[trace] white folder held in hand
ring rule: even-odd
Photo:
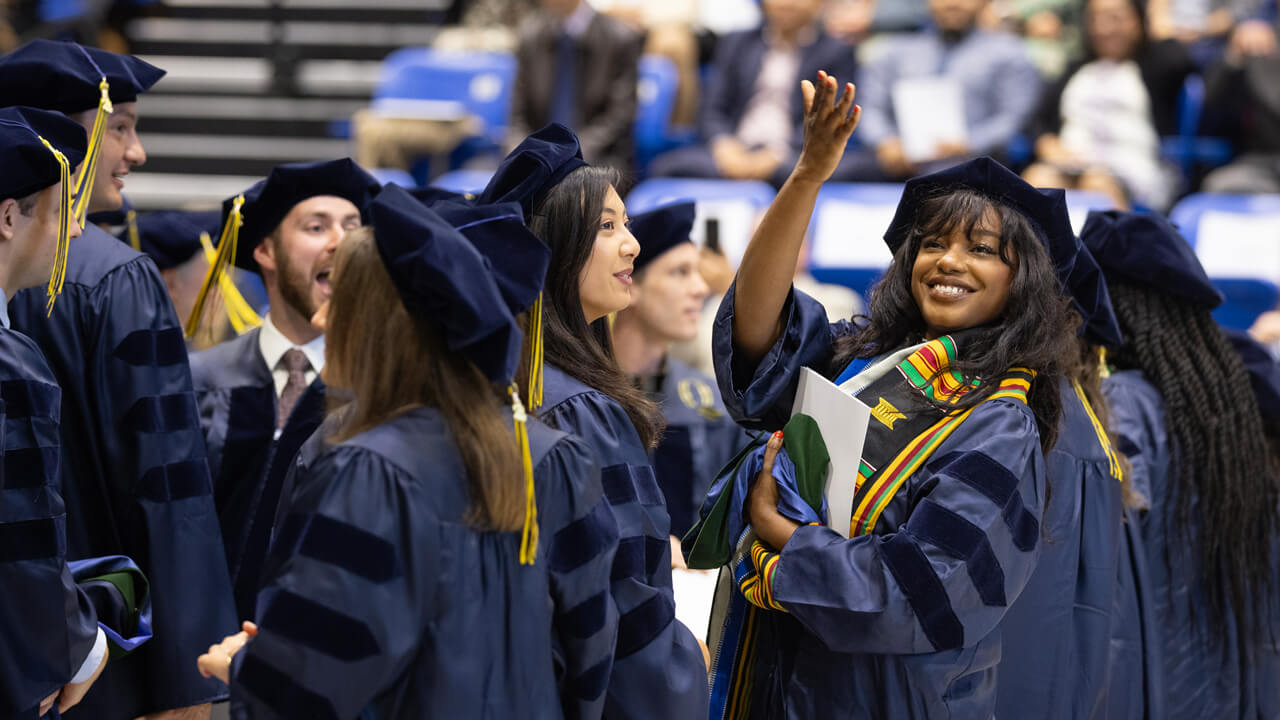
[[[792,413],[808,415],[816,422],[830,458],[825,487],[825,495],[828,512],[827,525],[847,539],[849,535],[858,472],[871,411],[869,407],[828,380],[820,374],[808,368],[802,368]]]
[[[964,114],[963,94],[961,86],[953,80],[939,77],[922,77],[899,80],[893,87],[892,97],[895,120],[906,158],[912,162],[925,162],[937,158],[939,145],[943,143],[955,143],[967,145],[968,136]]]

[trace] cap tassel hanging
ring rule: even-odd
[[[200,320],[203,315],[205,307],[215,287],[220,285],[219,278],[224,277],[225,269],[233,260],[236,255],[236,251],[239,229],[243,221],[241,211],[244,201],[244,195],[239,195],[233,201],[231,209],[222,229],[215,256],[211,263],[186,324],[185,333],[188,338],[194,337],[199,327]]]
[[[64,154],[56,149],[47,140],[37,135],[42,144],[55,156],[60,167],[60,201],[58,227],[58,237],[52,271],[47,290],[47,315],[51,315],[56,298],[61,293],[65,279],[67,259],[69,252],[71,212],[71,187],[69,162]]]
[[[93,126],[88,138],[88,144],[84,162],[77,183],[74,216],[80,226],[84,227],[96,175],[96,169],[102,140],[109,115],[114,111],[109,95],[109,84],[103,75],[99,85],[100,96]]]
[[[141,252],[141,247],[140,234],[137,225],[137,211],[131,208],[126,212],[125,219],[126,230],[130,245],[135,251]]]
[[[520,448],[525,481],[526,497],[525,516],[523,528],[519,560],[521,564],[532,565],[536,560],[538,545],[538,532],[536,498],[532,463],[527,426],[528,416],[519,396],[517,384],[512,383],[510,389],[515,435]]]
[[[528,385],[529,409],[534,412],[543,404],[543,345],[542,316],[543,296],[540,292],[529,311],[528,318],[528,330],[530,341],[530,345],[528,369]]]
[[[261,326],[262,319],[239,291],[232,279],[224,273],[219,276],[218,287],[230,322],[237,335],[242,333],[249,329]],[[208,233],[201,233],[200,240],[207,260],[211,266],[216,262],[217,254],[210,237]]]

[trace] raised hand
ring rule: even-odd
[[[820,70],[816,85],[807,80],[801,82],[805,111],[803,147],[793,175],[801,179],[821,183],[829,179],[841,160],[847,144],[860,119],[861,108],[853,104],[856,89],[852,83],[845,83],[843,94],[839,93],[837,79]]]

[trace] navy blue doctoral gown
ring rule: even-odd
[[[1141,514],[1140,526],[1146,557],[1144,566],[1150,578],[1146,612],[1154,617],[1159,643],[1156,670],[1164,705],[1161,717],[1176,720],[1199,718],[1272,718],[1280,715],[1280,682],[1276,678],[1277,637],[1260,628],[1253,638],[1239,638],[1237,620],[1227,607],[1225,643],[1208,641],[1216,636],[1207,616],[1208,601],[1197,550],[1180,535],[1167,512],[1176,501],[1172,476],[1171,439],[1166,428],[1163,401],[1158,391],[1136,369],[1113,373],[1104,384],[1112,410],[1112,424],[1121,448],[1132,462],[1134,488],[1150,500],[1150,510]],[[1256,641],[1253,661],[1242,665],[1238,657],[1242,642]],[[1273,619],[1278,594],[1271,591]],[[1166,552],[1173,548],[1173,562],[1166,562]]]
[[[3,470],[0,477],[0,635],[0,718],[34,718],[40,701],[70,681],[90,652],[97,636],[96,616],[86,596],[77,589],[65,559],[65,511],[58,491],[60,388],[34,342],[13,330],[0,329],[0,450],[3,454]]]
[[[846,539],[824,525],[800,526],[781,553],[772,580],[773,598],[789,612],[764,612],[767,627],[759,632],[756,678],[768,678],[751,695],[758,717],[881,719],[990,719],[995,709],[1002,620],[1035,568],[1039,550],[1041,508],[1045,501],[1046,472],[1034,416],[1024,402],[995,398],[979,405],[891,500],[871,534]],[[853,328],[846,320],[830,325],[821,303],[795,290],[784,308],[786,324],[779,340],[754,369],[735,357],[731,334],[735,291],[730,288],[717,315],[713,339],[718,382],[727,409],[745,427],[774,430],[788,420],[802,366],[835,377],[842,368],[831,368],[835,341]]]
[[[259,348],[259,328],[233,339],[191,356],[191,370],[214,491],[214,496],[239,617],[252,619],[263,566],[282,493],[284,479],[300,446],[311,436],[325,419],[325,386],[319,376],[306,388],[277,437],[277,397],[273,378]]]
[[[639,436],[622,407],[610,398],[568,376],[550,364],[544,368],[544,402],[539,416],[554,427],[577,436],[592,450],[600,470],[603,489],[617,524],[620,539],[613,569],[612,595],[619,614],[617,648],[607,694],[606,718],[654,718],[660,720],[705,719],[708,705],[707,671],[700,648],[689,630],[675,619],[670,556],[670,524],[663,499]]]
[[[192,660],[236,623],[182,332],[163,282],[152,261],[91,224],[71,245],[63,291],[48,318],[43,287],[18,293],[9,306],[14,327],[36,341],[63,390],[61,424],[63,492],[67,510],[68,559],[122,554],[133,559],[149,579],[153,608],[154,639],[119,662],[112,663],[68,718],[135,717],[149,712],[204,703],[227,695],[218,681],[201,678]]]
[[[1142,683],[1141,667],[1110,667],[1111,645],[1121,553],[1124,549],[1122,485],[1112,474],[1113,465],[1099,439],[1098,431],[1070,382],[1062,381],[1063,415],[1056,444],[1045,459],[1051,492],[1043,523],[1043,541],[1038,564],[1025,588],[1002,622],[1003,652],[998,672],[997,718],[1031,718],[1077,720],[1105,717],[1110,687],[1126,693],[1130,683]]]
[[[681,539],[698,519],[698,510],[705,498],[709,487],[721,468],[750,440],[750,435],[729,418],[712,378],[669,356],[660,394],[655,398],[666,420],[666,427],[658,447],[653,450],[651,461],[658,484],[663,493],[670,518],[670,533]]]
[[[233,695],[245,717],[370,718],[527,718],[600,717],[618,619],[607,594],[617,536],[589,454],[574,438],[531,423],[540,533],[538,561],[532,565],[519,564],[520,532],[481,532],[465,522],[470,502],[462,463],[442,416],[434,409],[417,409],[311,457],[315,440],[298,458],[287,516],[273,544],[259,601],[260,634],[235,656],[232,668]]]

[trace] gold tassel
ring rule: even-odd
[[[109,86],[105,76],[99,82],[100,98],[93,126],[88,138],[88,146],[76,187],[76,196],[74,216],[81,227],[85,226],[87,214],[96,174],[96,170],[102,139],[109,116],[113,111],[113,106],[109,97]]]
[[[133,209],[129,209],[126,213],[125,217],[127,234],[132,248],[136,251],[141,252],[140,236],[137,224],[137,212]]]
[[[239,291],[231,277],[224,273],[219,276],[219,292],[222,297],[225,310],[234,331],[238,335],[249,329],[261,326],[262,318],[256,312]],[[207,260],[211,266],[216,262],[217,254],[208,233],[201,233],[200,240]]]
[[[244,203],[244,195],[239,195],[233,201],[231,210],[222,229],[216,253],[198,294],[185,328],[186,335],[189,339],[195,336],[207,302],[215,287],[220,287],[219,279],[223,274],[226,267],[234,261],[239,229],[242,222],[241,209]]]
[[[510,389],[515,435],[520,448],[525,481],[526,503],[519,562],[530,566],[535,562],[538,548],[538,532],[536,498],[532,463],[527,426],[528,417],[519,396],[516,384],[512,382]]]
[[[529,409],[534,412],[543,404],[543,340],[542,317],[543,296],[540,292],[529,311],[528,320],[528,329],[530,340],[530,354],[528,366],[528,395],[530,403]]]
[[[1111,370],[1107,363],[1107,352],[1105,347],[1101,346],[1097,348],[1098,352],[1099,374],[1100,378],[1105,379],[1111,377]]]
[[[67,258],[69,253],[71,210],[71,186],[69,162],[64,154],[42,137],[37,136],[43,145],[53,153],[60,167],[60,199],[57,246],[50,279],[47,289],[47,315],[51,315],[56,298],[61,293],[65,279]]]

